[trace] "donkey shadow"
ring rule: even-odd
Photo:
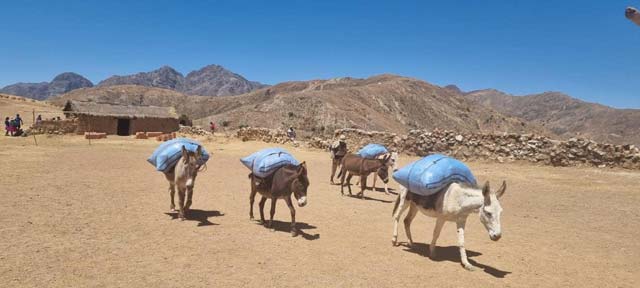
[[[458,263],[461,265],[460,259],[459,248],[456,246],[446,246],[448,247],[437,246],[436,251],[436,257],[432,260],[437,262],[448,261]],[[503,278],[507,275],[513,272],[500,270],[491,266],[479,263],[470,258],[482,255],[481,253],[467,249],[466,252],[470,263],[482,270],[486,273],[497,278]],[[425,257],[429,257],[429,245],[424,243],[416,243],[415,241],[411,247],[405,242],[399,244],[405,247],[405,251],[417,254]]]
[[[347,197],[352,198],[360,200],[367,200],[380,202],[385,203],[392,203],[393,201],[386,200],[373,198],[367,196],[363,196],[362,198],[356,194],[351,195],[347,194],[344,195]]]
[[[375,192],[379,192],[383,193],[385,192],[384,187],[377,187],[374,189],[371,187],[367,187],[367,189],[372,191]],[[388,189],[389,193],[390,194],[394,195],[398,195],[398,194],[393,187]]]
[[[189,209],[186,213],[185,220],[192,221],[198,221],[197,226],[202,226],[219,225],[209,221],[208,218],[215,217],[224,216],[224,214],[218,211],[214,210],[209,211],[197,209]],[[178,211],[174,212],[168,212],[164,214],[171,216],[172,220],[178,219]]]
[[[320,238],[320,235],[316,233],[312,235],[303,230],[309,230],[316,229],[317,227],[304,222],[296,222],[296,228],[299,236],[303,237],[304,239],[312,241]],[[291,222],[286,222],[275,220],[274,219],[271,228],[275,231],[280,232],[291,233]]]

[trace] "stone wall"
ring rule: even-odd
[[[640,169],[640,149],[632,145],[620,145],[604,144],[585,139],[573,138],[567,141],[554,140],[544,136],[528,134],[504,134],[456,133],[452,131],[441,131],[411,130],[407,135],[399,135],[392,133],[347,128],[335,130],[333,140],[320,137],[312,137],[306,142],[306,146],[321,149],[327,149],[331,143],[340,135],[346,135],[348,146],[351,151],[356,151],[361,147],[370,143],[378,143],[398,152],[410,155],[424,156],[434,153],[440,153],[452,156],[462,160],[481,159],[500,162],[525,161],[547,165],[560,166],[575,166],[618,167],[630,169]],[[244,128],[237,131],[236,136],[244,141],[260,141],[283,144],[289,141],[284,131],[262,128]]]
[[[35,124],[31,127],[26,130],[27,134],[58,134],[60,135],[69,133],[73,133],[77,130],[78,125],[77,121],[73,120],[68,120],[44,120],[39,122]]]

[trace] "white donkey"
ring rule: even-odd
[[[411,223],[418,211],[428,216],[437,218],[430,247],[430,258],[434,259],[436,243],[445,221],[456,222],[457,228],[458,244],[462,265],[468,270],[472,271],[475,267],[469,263],[464,246],[464,231],[467,217],[472,213],[479,212],[480,220],[488,232],[491,240],[498,241],[501,237],[501,228],[500,219],[502,208],[499,201],[506,189],[505,181],[497,192],[491,192],[488,180],[482,188],[470,187],[456,183],[451,184],[433,195],[424,196],[413,193],[402,187],[396,200],[393,212],[394,225],[392,241],[393,245],[397,245],[398,223],[401,214],[409,207],[409,211],[404,220],[405,231],[410,245],[413,244],[410,228]]]

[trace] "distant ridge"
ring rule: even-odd
[[[18,83],[6,86],[0,89],[0,93],[2,93],[21,96],[38,100],[43,100],[53,96],[59,95],[80,88],[93,87],[93,83],[87,79],[80,75],[72,72],[66,72],[55,76],[51,82],[29,83]]]
[[[242,94],[268,86],[254,81],[250,81],[238,74],[232,72],[219,65],[209,65],[191,72],[185,77],[173,68],[169,66],[164,66],[152,71],[120,76],[112,76],[100,82],[95,86],[135,85],[168,89],[191,95],[206,96],[225,96]],[[93,87],[93,83],[79,74],[67,72],[56,76],[51,82],[31,83],[16,83],[0,89],[0,93],[15,95],[40,100],[66,93],[76,89]]]
[[[189,95],[210,96],[226,96],[243,94],[267,86],[260,83],[247,80],[242,76],[232,72],[219,65],[209,65],[197,70],[191,72],[185,77],[174,69],[168,66],[164,66],[156,70],[123,76],[113,76],[100,82],[97,86],[130,85],[137,85],[175,90]]]

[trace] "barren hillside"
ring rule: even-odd
[[[524,96],[514,96],[492,89],[471,92],[466,94],[466,98],[474,102],[494,109],[504,114],[520,118],[533,124],[537,124],[545,127],[563,138],[582,137],[602,142],[621,144],[633,143],[640,144],[640,109],[618,109],[598,104],[585,102],[557,92],[553,92]]]
[[[331,131],[337,128],[350,127],[378,130],[401,132],[416,128],[429,129],[439,128],[459,131],[510,132],[535,132],[545,134],[543,129],[512,117],[505,116],[489,108],[475,106],[465,98],[440,87],[419,80],[391,75],[383,75],[364,79],[342,78],[293,82],[287,82],[238,96],[210,97],[189,96],[170,90],[130,85],[101,87],[76,90],[50,100],[60,105],[67,99],[102,101],[136,105],[174,106],[179,113],[188,115],[191,119],[201,119],[196,123],[205,124],[211,119],[219,123],[225,122],[232,127],[244,125],[275,128],[293,126],[301,130],[320,132]]]
[[[532,132],[545,132],[540,128],[503,115],[485,107],[475,107],[466,99],[447,90],[420,80],[390,75],[382,75],[364,79],[343,78],[283,83],[236,97],[218,98],[224,106],[238,106],[231,109],[218,109],[209,117],[200,120],[199,123],[206,123],[210,118],[218,122],[229,121],[231,125],[243,125],[273,127],[292,126],[305,130],[321,130],[332,131],[336,128],[349,127],[399,132],[403,132],[416,128],[443,128],[461,131]]]

